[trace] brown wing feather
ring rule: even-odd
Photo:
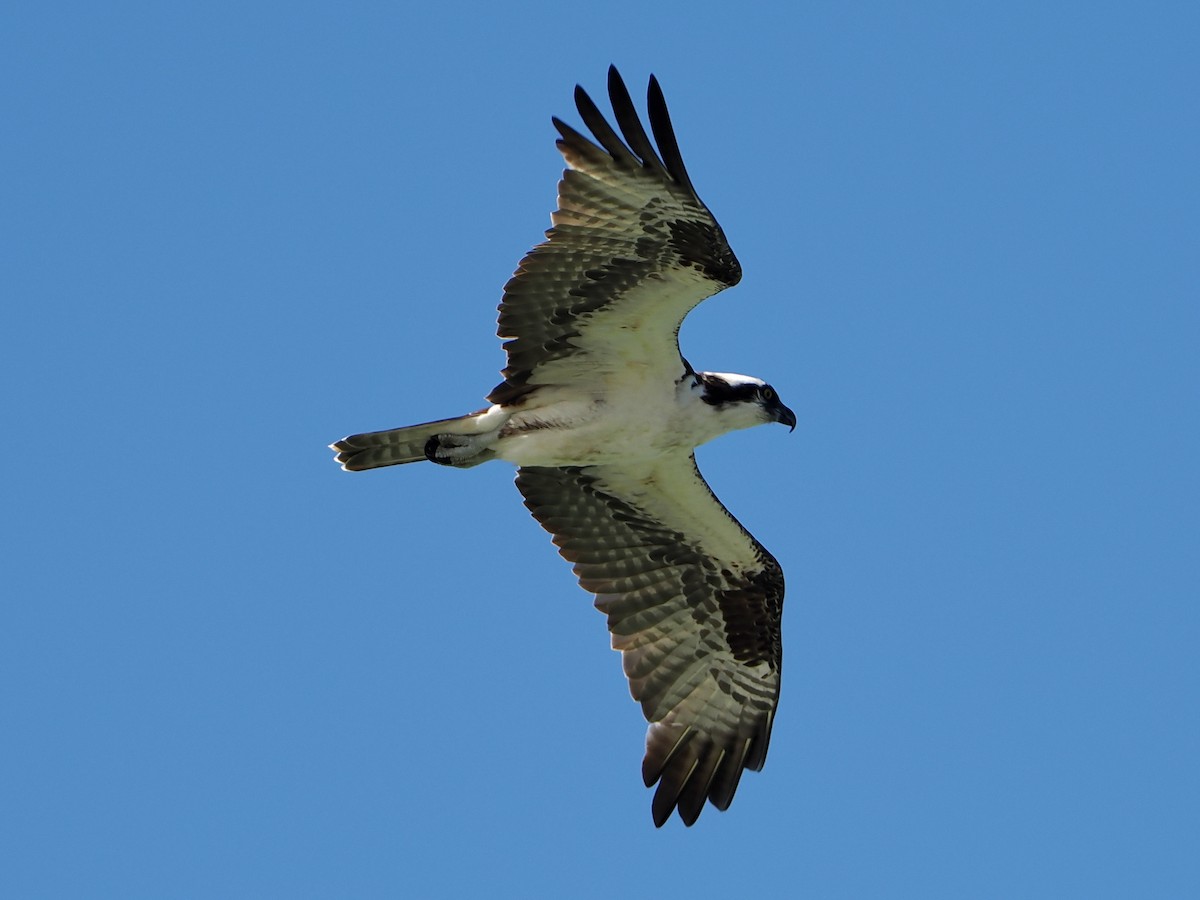
[[[642,336],[653,335],[653,364],[664,367],[664,376],[685,371],[675,337],[684,315],[705,298],[740,281],[741,268],[718,223],[696,193],[685,169],[657,81],[651,81],[648,107],[652,128],[663,154],[661,159],[646,133],[619,74],[611,68],[609,92],[623,141],[581,86],[576,89],[576,106],[599,146],[556,118],[554,123],[562,138],[556,143],[569,166],[559,184],[559,202],[546,241],[529,251],[504,289],[497,328],[508,356],[503,382],[487,398],[494,403],[512,403],[540,384],[570,382],[580,366],[615,367],[628,364],[628,345],[610,339],[614,333],[636,327]]]
[[[722,810],[731,803],[743,769],[762,769],[778,698],[781,663],[780,624],[784,585],[781,571],[774,558],[745,531],[711,493],[692,460],[666,459],[640,470],[616,470],[610,466],[519,469],[517,483],[533,516],[553,535],[562,555],[573,564],[582,587],[596,594],[596,607],[607,614],[614,648],[621,651],[630,689],[650,723],[642,772],[647,787],[659,784],[651,807],[655,823],[661,826],[675,808],[688,826],[696,820],[706,799]]]

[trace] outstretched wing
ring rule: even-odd
[[[571,562],[582,587],[596,595],[595,605],[607,615],[614,649],[621,651],[632,694],[650,723],[642,772],[647,787],[659,783],[651,806],[655,824],[660,827],[676,808],[687,826],[697,820],[706,798],[722,811],[730,805],[743,770],[763,768],[780,687],[781,656],[780,623],[785,582],[779,564],[737,521],[714,496],[690,456],[679,455],[637,468],[607,466],[519,469],[516,482],[535,518],[552,534],[562,556]]]
[[[741,268],[718,223],[696,194],[682,160],[659,84],[651,76],[648,91],[649,119],[659,152],[643,128],[628,91],[614,66],[609,69],[608,89],[622,141],[584,90],[576,86],[575,99],[580,115],[599,146],[556,118],[554,123],[562,138],[556,144],[569,165],[559,184],[558,207],[546,240],[528,253],[505,288],[497,328],[508,356],[503,381],[487,398],[494,403],[512,402],[539,384],[573,384],[636,365],[658,368],[667,384],[689,370],[678,351],[677,332],[685,314],[702,300],[741,280]]]

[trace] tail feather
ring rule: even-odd
[[[430,438],[442,434],[462,434],[474,431],[470,424],[480,413],[472,414],[394,429],[348,436],[329,446],[337,453],[336,460],[347,471],[358,471],[426,460],[425,447]]]

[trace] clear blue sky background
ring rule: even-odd
[[[1137,3],[64,4],[8,4],[0,22],[3,434],[2,887],[10,897],[662,897],[1200,897],[1198,474],[1200,303],[1196,4]],[[744,283],[696,311],[681,336],[697,367],[764,375],[800,415],[800,428],[740,432],[700,451],[701,466],[722,499],[777,554],[788,574],[783,697],[767,768],[744,779],[733,809],[655,831],[639,773],[644,728],[599,615],[520,503],[506,466],[341,473],[325,445],[345,434],[475,410],[503,361],[492,329],[501,284],[547,225],[560,164],[549,116],[576,121],[570,91],[578,80],[599,96],[611,61],[640,93],[651,70],[663,80],[690,171],[744,263]]]

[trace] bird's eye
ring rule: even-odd
[[[766,386],[761,389],[760,394],[763,400],[768,401],[768,402],[774,400],[776,395],[774,390],[770,386]]]

